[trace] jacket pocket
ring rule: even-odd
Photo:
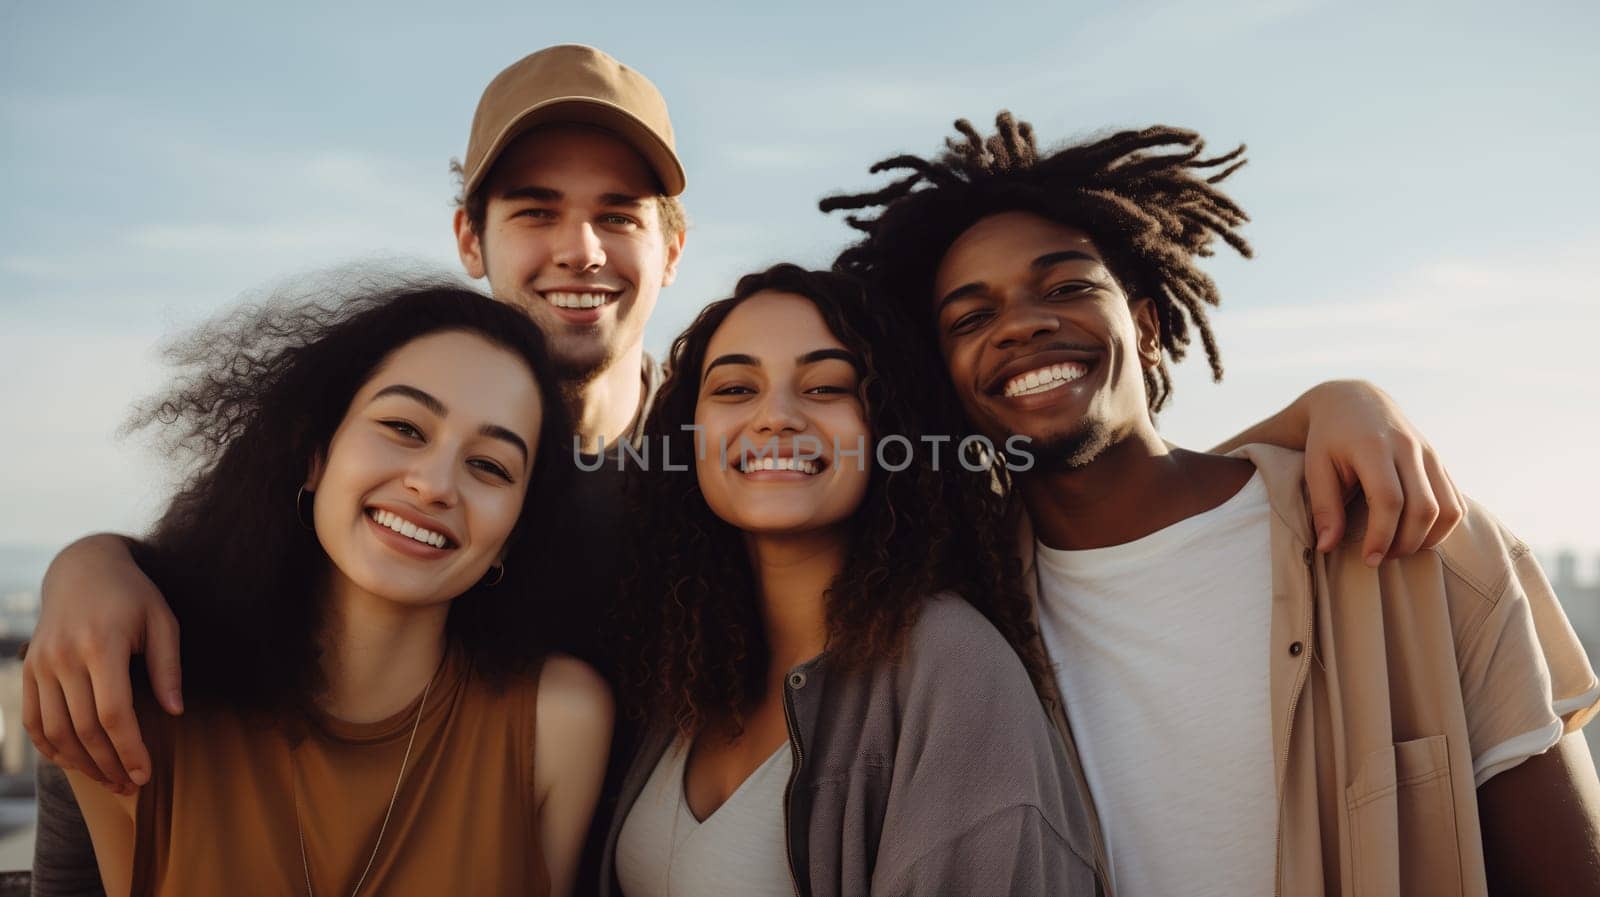
[[[1440,735],[1398,743],[1367,755],[1345,796],[1349,833],[1348,868],[1349,892],[1360,897],[1427,897],[1463,894],[1453,789],[1446,738]]]

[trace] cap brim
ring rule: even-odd
[[[614,133],[635,149],[647,163],[660,182],[665,196],[678,196],[686,187],[685,172],[674,151],[650,128],[632,114],[614,105],[588,97],[558,97],[534,105],[516,117],[498,134],[478,167],[464,184],[464,195],[470,195],[480,186],[500,154],[521,135],[540,125],[562,123],[593,125]]]

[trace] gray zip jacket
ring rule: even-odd
[[[932,598],[923,606],[900,661],[849,674],[828,672],[826,653],[791,669],[784,704],[795,768],[784,796],[788,861],[798,897],[910,897],[978,895],[1089,897],[1097,892],[1087,801],[1069,767],[1064,749],[1019,658],[1000,633],[968,602],[946,594]],[[601,863],[602,895],[621,894],[615,870],[616,846],[625,818],[675,734],[658,730],[645,739],[624,781]]]

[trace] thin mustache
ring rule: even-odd
[[[1068,351],[1099,352],[1099,347],[1089,344],[1062,342],[1052,342],[1041,347],[1035,352],[1029,354],[1037,354],[1048,351],[1055,351],[1059,350]]]

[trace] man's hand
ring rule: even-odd
[[[1318,551],[1328,552],[1337,546],[1345,530],[1345,500],[1358,486],[1365,496],[1369,517],[1361,551],[1368,565],[1375,567],[1386,558],[1404,557],[1439,544],[1465,516],[1466,503],[1431,447],[1385,392],[1365,381],[1333,381],[1316,386],[1297,400],[1306,414],[1305,473],[1317,536]]]
[[[129,668],[131,655],[144,652],[151,683],[160,703],[170,714],[182,713],[178,623],[158,590],[135,563],[122,537],[103,534],[87,537],[65,548],[52,563],[42,585],[40,618],[23,663],[24,725],[39,752],[55,764],[78,770],[118,793],[129,793],[149,780],[151,763],[137,724]]]

